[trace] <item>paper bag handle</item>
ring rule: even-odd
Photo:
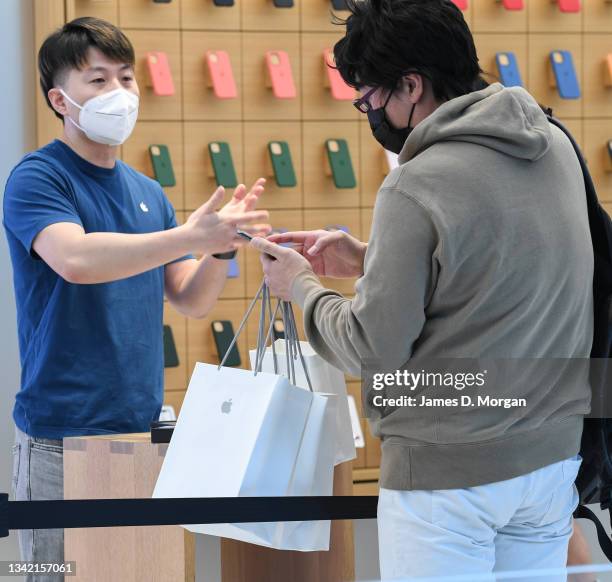
[[[257,293],[251,302],[225,354],[218,367],[219,370],[227,359],[257,302],[261,298],[261,304],[254,370],[255,377],[261,370],[267,345],[271,337],[274,323],[280,309],[285,331],[285,348],[287,375],[290,382],[296,386],[295,360],[299,357],[308,385],[309,390],[313,391],[311,382],[302,351],[292,306],[290,302],[277,300],[276,308],[272,312],[272,304],[269,289],[264,279]],[[278,375],[278,363],[274,340],[271,344],[273,356],[274,372]],[[265,334],[266,315],[269,317],[269,326]]]

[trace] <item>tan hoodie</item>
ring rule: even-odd
[[[292,285],[293,300],[303,308],[306,336],[319,355],[348,373],[361,376],[363,362],[377,362],[380,370],[406,369],[415,362],[428,362],[433,358],[511,359],[512,380],[494,382],[485,387],[494,398],[524,397],[529,405],[510,409],[497,406],[456,407],[374,406],[374,395],[399,395],[398,389],[374,391],[370,379],[363,385],[363,402],[373,434],[382,438],[381,486],[393,489],[437,489],[466,487],[512,478],[578,453],[584,415],[589,411],[590,392],[584,376],[562,371],[564,358],[587,358],[591,349],[593,320],[592,291],[593,262],[582,174],[571,144],[562,132],[549,124],[534,98],[522,88],[505,88],[497,82],[484,89],[447,101],[413,129],[399,157],[400,167],[390,173],[378,191],[363,276],[357,281],[353,301],[325,288],[311,272],[299,275]],[[535,371],[522,358],[548,363],[552,374]],[[411,392],[405,394],[439,396],[433,389]],[[550,358],[562,359],[557,367]]]

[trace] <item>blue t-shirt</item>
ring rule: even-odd
[[[163,314],[164,266],[125,279],[103,284],[71,284],[54,272],[33,250],[32,243],[38,233],[52,223],[69,222],[81,225],[85,232],[148,233],[174,228],[177,224],[174,210],[159,184],[118,160],[111,170],[87,162],[60,140],[55,141],[25,156],[8,177],[4,197],[4,222],[13,268],[21,365],[21,388],[17,394],[13,415],[18,428],[32,436],[58,439],[65,436],[148,431],[150,422],[158,418],[163,398]]]

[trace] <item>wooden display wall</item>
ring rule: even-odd
[[[229,142],[239,181],[249,184],[263,174],[269,181],[260,207],[269,209],[273,226],[292,230],[344,225],[357,237],[367,241],[376,191],[386,173],[383,151],[371,136],[367,120],[346,101],[334,100],[327,85],[322,53],[342,36],[344,28],[330,24],[330,0],[295,0],[293,8],[276,8],[272,0],[236,0],[233,7],[218,7],[210,0],[173,0],[167,4],[146,0],[35,0],[36,50],[47,34],[68,20],[84,15],[98,16],[121,26],[135,46],[137,62],[136,74],[141,91],[140,118],[133,135],[122,148],[122,159],[137,169],[153,177],[148,152],[149,144],[166,144],[170,150],[177,186],[164,190],[176,209],[179,222],[205,201],[217,186],[209,167],[207,144],[215,140]],[[612,135],[612,2],[605,0],[583,0],[580,13],[561,13],[558,3],[547,0],[527,0],[523,11],[510,12],[497,0],[470,0],[464,16],[473,30],[482,69],[495,73],[495,52],[512,51],[516,55],[524,84],[539,102],[551,106],[557,116],[565,122],[583,148],[602,199],[612,213],[612,173],[605,148]],[[257,253],[244,251],[239,254],[240,277],[229,280],[219,302],[205,320],[186,319],[166,304],[164,319],[172,328],[181,365],[166,370],[165,401],[179,410],[195,361],[219,362],[210,326],[213,320],[230,320],[236,329],[249,301],[261,283],[262,274]],[[347,140],[357,181],[356,188],[337,189],[324,167],[324,141],[333,137]],[[267,50],[287,51],[298,93],[295,99],[276,99],[266,83],[264,55]],[[207,49],[228,51],[237,85],[237,99],[218,100],[207,81],[205,55]],[[571,50],[582,94],[579,100],[562,100],[549,78],[549,53],[553,50]],[[355,493],[376,493],[381,448],[362,420],[366,443],[354,464]],[[278,188],[268,170],[267,145],[270,140],[288,141],[296,173],[297,187]],[[176,91],[173,96],[156,96],[150,86],[144,56],[149,50],[166,52]],[[62,130],[39,93],[37,97],[37,133],[39,146],[48,142]],[[248,366],[248,349],[255,347],[256,316],[238,343],[244,368]],[[351,296],[354,281],[327,281],[327,285]],[[350,391],[361,406],[359,381],[348,377]]]

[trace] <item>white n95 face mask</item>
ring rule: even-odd
[[[115,146],[123,144],[133,131],[138,115],[139,99],[136,95],[122,88],[114,90],[89,99],[82,106],[75,102],[60,88],[60,92],[74,105],[80,109],[78,125],[69,115],[68,119],[90,139],[98,143]]]

